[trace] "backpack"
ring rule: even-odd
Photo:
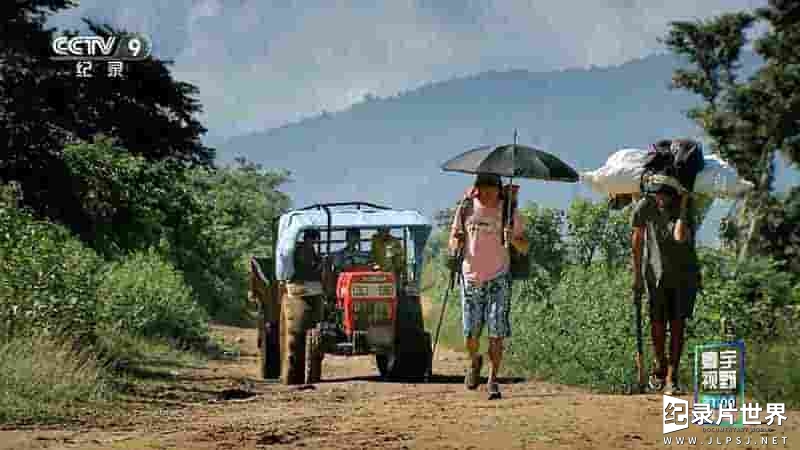
[[[695,141],[686,139],[678,139],[674,140],[662,140],[655,143],[643,166],[644,170],[642,174],[641,189],[643,193],[645,180],[648,176],[657,174],[669,176],[678,180],[687,190],[692,191],[698,174],[703,170],[705,162],[701,144]]]
[[[530,257],[530,253],[520,253],[513,245],[509,245],[510,267],[509,269],[512,280],[524,280],[529,278],[531,270]],[[463,200],[459,208],[461,221],[462,234],[466,237],[465,221],[467,216],[472,212],[473,204],[473,199],[468,198]],[[504,230],[510,219],[513,221],[513,215],[517,206],[512,202],[510,216],[509,218],[508,207],[504,204],[502,216],[502,228]]]

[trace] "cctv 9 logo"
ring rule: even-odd
[[[110,59],[121,60],[143,60],[151,55],[152,47],[150,39],[142,34],[137,33],[120,36],[113,35],[104,37],[96,36],[59,36],[52,41],[52,50],[55,55],[54,59],[67,60],[90,60],[95,59],[106,60]]]
[[[137,60],[143,60],[150,56],[152,51],[152,44],[148,37],[142,34],[135,34],[123,36],[121,39],[115,55],[118,59]]]

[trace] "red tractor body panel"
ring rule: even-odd
[[[397,316],[397,303],[396,278],[394,273],[369,271],[351,271],[341,273],[338,279],[336,292],[337,302],[337,307],[343,311],[343,319],[344,331],[347,336],[352,336],[355,331],[367,331],[371,328],[383,328],[393,326]]]

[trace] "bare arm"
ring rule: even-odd
[[[450,231],[448,243],[449,251],[454,252],[461,248],[464,239],[462,231],[461,219],[462,209],[463,205],[459,205],[455,212],[451,226]]]
[[[675,240],[682,243],[688,240],[690,233],[690,228],[687,222],[688,204],[689,197],[688,193],[684,193],[681,197],[680,216],[675,225],[673,236]]]

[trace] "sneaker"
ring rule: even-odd
[[[469,369],[465,378],[465,386],[470,390],[474,390],[479,386],[480,382],[480,374],[482,367],[483,360],[482,355],[478,355],[472,363]]]
[[[492,382],[488,384],[488,399],[491,400],[501,399],[502,395],[499,388],[499,384],[496,382]]]
[[[665,378],[654,374],[653,373],[649,378],[648,388],[651,390],[649,391],[658,392],[665,388]],[[666,394],[669,395],[671,394]]]

